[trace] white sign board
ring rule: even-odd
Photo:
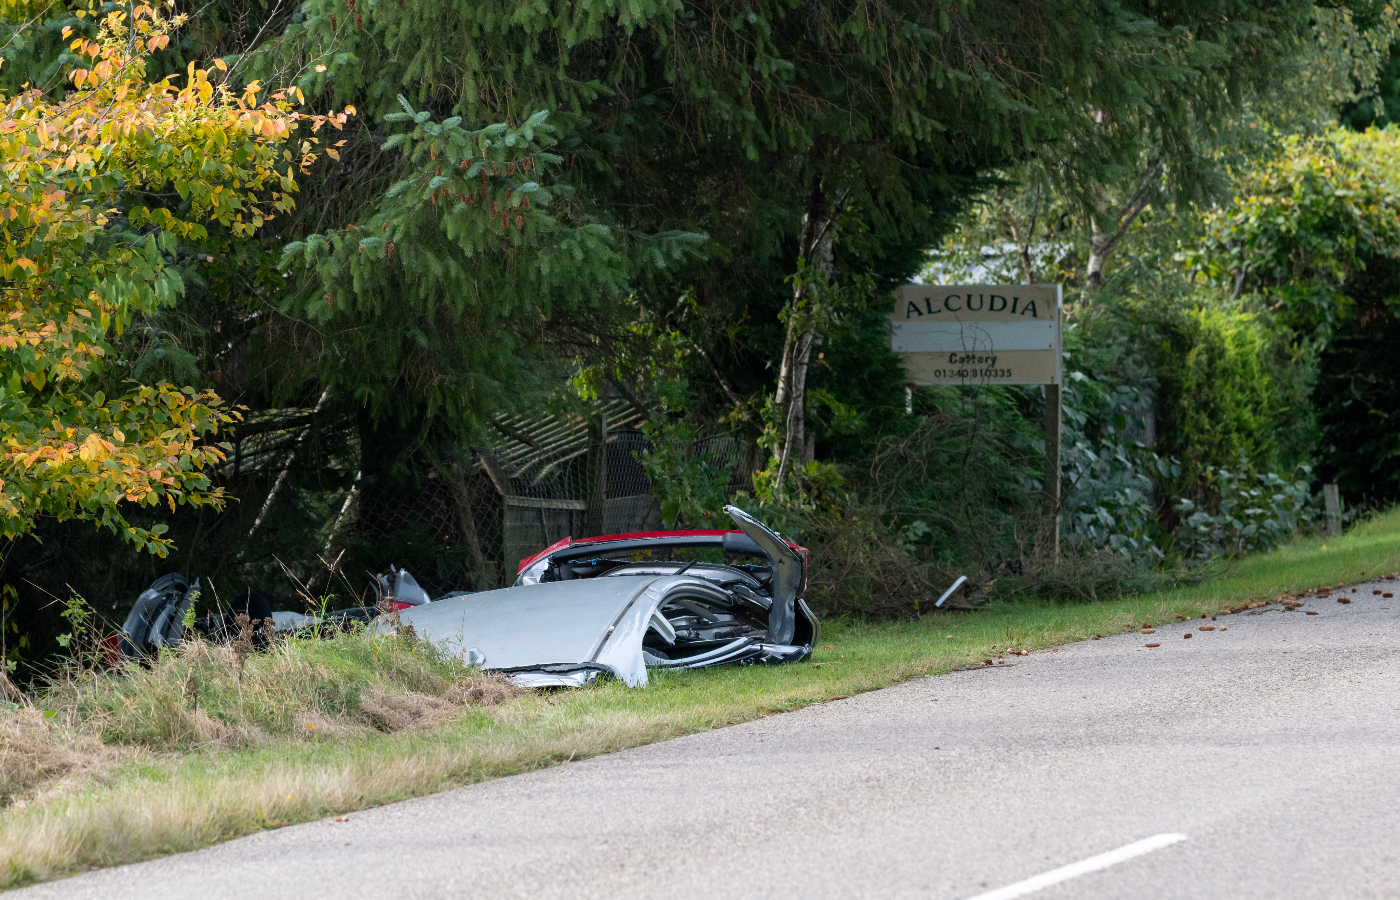
[[[952,286],[905,285],[895,290],[896,304],[891,316],[893,349],[900,354],[913,381],[920,384],[970,385],[975,384],[1062,384],[1062,293],[1059,285],[994,285]]]

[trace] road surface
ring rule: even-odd
[[[745,724],[353,814],[346,823],[324,821],[267,832],[198,852],[83,875],[17,892],[17,898],[410,898],[970,898],[988,894],[995,898],[1400,897],[1400,602],[1372,595],[1367,585],[1350,605],[1313,600],[1314,615],[1271,608],[1038,652],[997,667],[930,678]],[[1226,625],[1228,630],[1181,635],[1201,624]]]

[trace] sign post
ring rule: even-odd
[[[891,316],[892,348],[900,354],[914,383],[950,385],[1033,384],[1045,387],[1045,464],[1044,495],[1048,515],[1052,516],[1054,554],[1058,557],[1060,522],[1060,450],[1062,426],[1063,345],[1062,336],[1062,291],[1060,285],[904,285],[895,291],[896,304]]]

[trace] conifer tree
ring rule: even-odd
[[[1307,30],[1312,4],[1203,0],[1173,4],[1099,2],[1095,0],[853,3],[836,0],[554,3],[513,0],[357,4],[355,0],[309,0],[283,36],[261,52],[256,72],[293,76],[305,91],[362,107],[368,127],[398,113],[398,95],[439,118],[460,116],[468,129],[525,121],[545,110],[559,142],[557,179],[574,190],[591,223],[609,231],[616,254],[638,260],[639,241],[665,232],[708,235],[707,261],[631,273],[632,285],[649,304],[667,303],[689,285],[717,319],[780,315],[784,325],[751,359],[775,367],[774,455],[786,460],[802,452],[805,378],[818,339],[821,297],[839,273],[843,234],[908,219],[948,221],[927,209],[930,203],[956,208],[976,187],[975,174],[1073,138],[1080,178],[1100,178],[1138,159],[1150,140],[1164,165],[1190,166],[1192,147],[1177,138],[1186,123],[1238,100],[1249,83],[1284,65]],[[370,194],[387,186],[382,135],[367,133],[352,151],[353,165],[372,171]],[[947,176],[940,190],[920,193],[910,183],[930,173]]]

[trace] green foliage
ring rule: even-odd
[[[14,673],[29,646],[29,636],[20,634],[18,624],[15,620],[17,609],[18,593],[14,586],[8,583],[0,584],[0,645],[4,652],[0,656],[0,665],[4,666],[3,674],[8,677]]]
[[[1203,484],[1208,500],[1200,504],[1183,497],[1175,507],[1183,521],[1177,533],[1177,550],[1186,557],[1198,560],[1240,557],[1253,553],[1268,552],[1299,533],[1300,526],[1315,516],[1315,501],[1311,493],[1311,469],[1301,466],[1295,479],[1289,480],[1271,472],[1258,473],[1242,454],[1234,471],[1210,466],[1203,473]]]
[[[789,469],[780,484],[776,463],[753,474],[755,509],[759,515],[777,522],[799,521],[808,514],[833,509],[844,497],[845,481],[836,465],[817,460]],[[789,524],[789,531],[795,527]]]
[[[1075,136],[1072,156],[1105,171],[1135,154],[1145,122],[1154,134],[1234,101],[1260,73],[1278,70],[1308,32],[1310,3],[1238,4],[1224,17],[1212,1],[1160,7],[1065,0],[1055,4],[897,4],[865,8],[827,2],[567,4],[551,11],[501,0],[471,4],[413,1],[349,13],[337,1],[313,0],[248,63],[255,74],[294,71],[307,94],[356,102],[376,127],[398,113],[398,95],[442,120],[518,123],[547,110],[562,149],[558,174],[624,257],[653,261],[627,277],[647,308],[664,306],[692,287],[703,314],[687,335],[708,353],[686,372],[696,384],[726,381],[747,399],[765,392],[781,335],[774,326],[798,262],[793,248],[814,183],[837,211],[838,281],[849,285],[868,275],[897,282],[911,273],[910,249],[927,246],[949,227],[986,168]],[[364,135],[346,151],[366,176],[337,182],[334,190],[366,197],[350,217],[335,212],[352,206],[329,197],[312,203],[348,223],[383,196],[404,169]],[[677,265],[646,244],[668,234],[707,234],[707,257]],[[501,335],[509,318],[460,329],[482,357],[504,353],[522,334]],[[384,352],[380,387],[393,371],[405,386],[437,396],[439,381],[417,379],[417,355]],[[359,281],[358,298],[378,315],[395,306],[397,281]],[[590,314],[605,321],[610,283],[600,283]],[[1113,128],[1096,126],[1094,110],[1112,110]],[[478,389],[487,395],[496,382],[490,366]],[[873,385],[860,406],[885,403]],[[343,354],[328,349],[325,378]],[[444,326],[421,329],[431,347]]]
[[[72,648],[74,639],[86,631],[88,619],[92,616],[85,600],[79,595],[73,594],[65,604],[61,617],[65,620],[71,630],[66,634],[60,636],[58,641],[60,646],[66,649]]]
[[[1064,429],[1061,456],[1063,476],[1063,537],[1071,546],[1090,551],[1103,550],[1123,557],[1142,569],[1163,561],[1163,532],[1157,520],[1156,481],[1171,483],[1180,475],[1180,467],[1174,460],[1162,459],[1131,436],[1144,432],[1143,414],[1152,407],[1142,391],[1121,384],[1112,389],[1077,371],[1069,373],[1064,394]]]
[[[961,570],[982,587],[1005,575],[1009,566],[1020,568],[1046,551],[1038,533],[1040,457],[1039,433],[1020,407],[1026,392],[1007,388],[965,389],[932,387],[915,391],[915,428],[880,437],[870,455],[834,470],[819,463],[793,486],[785,502],[765,498],[765,487],[756,479],[758,513],[784,528],[811,549],[813,600],[824,612],[872,615],[909,614],[940,594]]]
[[[1365,269],[1370,257],[1400,255],[1400,130],[1389,128],[1360,134],[1335,130],[1317,139],[1295,138],[1287,140],[1278,156],[1240,178],[1237,203],[1207,216],[1208,233],[1198,250],[1184,255],[1184,261],[1220,285],[1258,291],[1281,305],[1286,323],[1303,333],[1325,340],[1338,323],[1352,313],[1346,283],[1352,275]]]
[[[908,377],[898,356],[890,348],[888,336],[889,296],[871,292],[843,313],[840,326],[829,331],[813,354],[807,390],[807,427],[814,432],[816,457],[841,462],[856,461],[871,452],[879,435],[909,430],[914,423],[904,410],[905,385]]]
[[[75,671],[93,671],[107,664],[107,655],[110,650],[103,642],[112,628],[84,597],[70,589],[68,598],[62,601],[59,616],[65,623],[66,631],[56,637],[56,643],[63,650],[66,657],[63,663]]]
[[[1211,234],[1198,253],[1186,257],[1209,277],[1255,295],[1291,333],[1295,356],[1316,360],[1315,419],[1276,428],[1281,436],[1297,434],[1301,426],[1316,427],[1319,456],[1315,464],[1321,480],[1339,484],[1357,502],[1385,502],[1400,494],[1400,458],[1395,454],[1397,423],[1392,414],[1400,380],[1400,365],[1391,349],[1400,296],[1400,131],[1393,126],[1360,134],[1336,130],[1318,138],[1288,140],[1276,158],[1242,178],[1238,201],[1208,218]],[[1310,378],[1298,387],[1314,388]]]
[[[202,239],[214,225],[244,238],[295,206],[296,176],[314,161],[313,138],[302,140],[295,160],[289,145],[300,124],[295,93],[278,93],[259,103],[256,83],[238,95],[211,82],[209,71],[190,64],[181,89],[168,77],[147,81],[148,55],[169,44],[169,35],[186,17],[165,18],[147,6],[106,12],[91,38],[80,33],[68,44],[75,65],[65,74],[73,89],[58,103],[32,87],[0,99],[0,152],[5,176],[0,186],[0,275],[5,285],[0,344],[6,379],[0,392],[0,534],[10,538],[33,533],[41,516],[97,522],[143,549],[164,556],[170,545],[165,524],[145,528],[129,515],[135,507],[223,504],[223,491],[212,484],[207,469],[223,459],[221,449],[202,440],[235,420],[214,393],[162,382],[114,385],[111,397],[95,383],[113,349],[112,342],[138,316],[173,306],[184,290],[177,270],[165,263],[181,239]],[[316,130],[331,120],[313,115]]]
[[[1400,115],[1400,56],[1395,45],[1391,45],[1386,63],[1378,74],[1377,90],[1374,96],[1361,99],[1344,107],[1339,117],[1341,124],[1356,131],[1364,131],[1373,127],[1386,127],[1397,122],[1396,116]]]
[[[1384,257],[1371,257],[1365,270],[1350,277],[1345,288],[1353,303],[1354,315],[1347,318],[1317,352],[1316,388],[1313,395],[1320,434],[1315,468],[1322,483],[1337,483],[1348,503],[1359,507],[1385,505],[1400,495],[1400,417],[1400,359],[1393,350],[1400,335],[1400,322],[1390,302],[1400,289],[1400,260]]]
[[[310,289],[283,309],[343,335],[319,364],[322,383],[366,403],[372,415],[402,426],[442,418],[460,434],[471,434],[489,412],[511,405],[528,370],[523,358],[537,341],[539,318],[565,313],[598,296],[623,294],[633,268],[605,227],[558,199],[562,188],[549,186],[549,168],[561,160],[544,149],[554,143],[554,132],[541,111],[514,128],[501,124],[472,129],[455,116],[439,122],[402,101],[404,112],[385,115],[385,123],[406,128],[390,136],[383,148],[401,153],[406,171],[383,195],[367,218],[325,235],[316,234],[287,246],[284,264],[306,270]],[[662,265],[684,256],[696,236],[667,234],[645,243]],[[354,367],[340,364],[347,354],[356,360]]]
[[[727,488],[731,475],[729,470],[711,464],[706,454],[696,452],[694,448],[695,431],[682,422],[664,421],[644,423],[642,430],[653,449],[635,453],[648,477],[654,485],[663,524],[676,529],[729,527],[729,521],[722,508],[727,501]]]
[[[1201,305],[1166,319],[1159,355],[1157,410],[1160,452],[1180,461],[1180,474],[1170,484],[1172,493],[1195,494],[1209,467],[1220,466],[1243,456],[1253,467],[1274,468],[1293,461],[1282,460],[1276,442],[1286,409],[1270,364],[1278,338],[1271,334],[1258,315]]]

